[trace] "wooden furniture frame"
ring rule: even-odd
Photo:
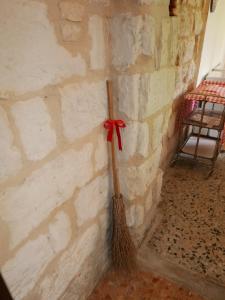
[[[188,94],[201,97],[201,100],[195,100],[196,104],[192,112],[187,116],[182,119],[180,128],[179,129],[179,140],[176,153],[171,163],[172,166],[178,159],[186,159],[206,165],[210,168],[207,177],[210,176],[213,171],[215,163],[219,153],[220,153],[221,143],[224,128],[225,118],[225,98],[215,95],[215,102],[209,101],[207,94],[199,92],[196,90]],[[214,148],[207,150],[207,144]],[[214,97],[214,95],[210,94],[210,98]],[[217,103],[218,98],[221,98],[218,104]],[[217,109],[219,105],[220,110]]]

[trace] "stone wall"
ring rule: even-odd
[[[194,86],[197,76],[206,20],[208,11],[209,1],[177,1],[176,17],[169,17],[169,1],[140,0],[136,1],[127,0],[118,2],[115,6],[115,11],[110,24],[112,39],[112,73],[117,94],[119,115],[127,121],[128,127],[124,133],[124,152],[120,154],[122,190],[127,200],[127,212],[128,222],[137,245],[141,242],[148,230],[160,198],[163,170],[167,166],[176,146],[177,138],[176,118],[184,93]]]
[[[104,0],[56,1],[2,0],[0,14],[0,39],[3,45],[0,49],[0,146],[0,183],[1,187],[0,202],[1,249],[0,258],[1,271],[15,299],[68,299],[85,299],[109,264],[108,245],[108,232],[110,221],[110,210],[111,182],[109,177],[107,147],[102,123],[107,117],[107,102],[105,82],[108,77],[113,79],[115,99],[118,115],[127,121],[127,128],[123,133],[124,151],[119,155],[121,186],[126,202],[128,223],[136,243],[140,243],[150,223],[160,196],[163,171],[160,167],[162,160],[168,157],[175,143],[174,125],[177,99],[194,82],[200,54],[208,1],[181,1],[178,11],[178,17],[169,17],[169,1],[143,0],[116,1]],[[71,294],[62,295],[71,281]]]

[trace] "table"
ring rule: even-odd
[[[175,156],[172,161],[172,165],[180,158],[190,159],[195,162],[200,162],[204,164],[210,165],[209,175],[213,172],[214,165],[222,145],[225,141],[225,130],[224,126],[225,122],[225,82],[209,80],[204,80],[197,88],[186,94],[184,104],[180,113],[179,140],[177,151]]]

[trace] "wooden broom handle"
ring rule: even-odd
[[[112,172],[113,178],[114,192],[116,197],[119,197],[120,195],[120,190],[118,174],[117,167],[117,162],[115,150],[115,143],[114,134],[112,140],[111,144],[111,148],[112,164]],[[108,80],[107,81],[107,88],[108,102],[109,118],[113,120],[114,119],[113,106],[113,101],[112,86],[112,82]]]

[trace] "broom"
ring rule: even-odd
[[[113,205],[112,206],[112,220],[113,224],[111,252],[112,258],[113,267],[118,270],[131,271],[136,268],[136,250],[128,229],[126,221],[125,208],[122,194],[120,193],[119,176],[118,178],[117,162],[115,150],[115,143],[113,133],[113,126],[115,126],[118,138],[119,145],[119,149],[122,150],[122,147],[120,138],[119,127],[125,127],[124,121],[120,120],[114,120],[113,111],[112,81],[107,81],[108,108],[109,110],[109,118],[108,122],[111,123],[111,136],[109,137],[110,133],[108,133],[108,141],[111,141],[111,148],[112,170],[113,181],[114,191],[114,195],[112,198]],[[109,130],[109,127],[105,126],[105,128]]]

